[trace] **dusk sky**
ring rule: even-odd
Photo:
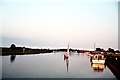
[[[37,48],[66,48],[69,42],[71,48],[94,49],[92,48],[94,48],[93,44],[96,43],[96,47],[100,47],[106,49],[110,48],[109,47],[117,49],[118,47],[118,1],[120,0],[2,0],[0,5],[1,9],[1,20],[2,32],[0,29],[0,31],[2,38],[2,46],[7,47],[8,47],[13,43],[14,43],[18,46],[32,47]]]

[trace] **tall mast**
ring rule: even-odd
[[[94,52],[95,50],[95,41],[94,43]]]
[[[67,52],[69,55],[69,42],[68,44],[68,48]]]

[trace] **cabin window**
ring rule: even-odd
[[[97,56],[94,57],[97,58]]]
[[[97,57],[100,59],[102,59],[102,56]]]

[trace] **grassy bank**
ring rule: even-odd
[[[53,50],[45,49],[38,49],[24,48],[24,49],[21,47],[11,48],[7,48],[3,47],[5,48],[0,48],[2,51],[2,55],[1,53],[2,56],[7,55],[21,55],[30,54],[34,54],[45,53],[49,53],[53,52]]]

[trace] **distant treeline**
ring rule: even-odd
[[[23,47],[16,47],[15,44],[13,44],[8,48],[4,47],[0,48],[2,49],[2,53],[3,57],[5,55],[20,55],[29,54],[33,54],[46,53],[50,53],[54,51],[65,51],[66,53],[67,49],[35,49]],[[70,51],[75,51],[79,52],[81,51],[76,49],[74,50],[75,49],[70,49]]]
[[[111,48],[107,48],[109,49],[105,51],[105,50],[100,48],[96,48],[96,51],[105,52],[110,52],[115,54],[116,53],[120,53],[120,51],[119,50],[115,50]]]
[[[2,55],[12,55],[13,54],[18,55],[31,54],[35,54],[44,53],[48,53],[60,51],[65,52],[68,50],[66,49],[37,49],[25,48],[21,47],[17,47],[13,49],[11,48],[2,48]],[[70,49],[70,51],[75,51],[77,50]],[[77,52],[80,52],[78,49]]]
[[[21,54],[19,55],[26,54],[32,54],[45,53],[51,53],[52,51],[53,50],[45,49],[34,49],[28,48],[24,48],[24,51],[22,47],[17,47],[13,49],[9,48],[2,48],[2,55],[8,55],[17,54],[15,55],[19,54],[17,55]]]
[[[9,48],[3,47],[0,48],[1,50],[2,48],[2,55],[20,55],[29,54],[33,54],[46,53],[57,52],[58,51],[67,52],[67,49],[35,49],[23,47],[16,47],[15,44],[12,44]],[[118,53],[120,53],[120,51],[118,50],[114,51],[116,50],[109,48],[108,49],[106,52],[105,50],[100,48],[96,48],[96,50],[94,51],[105,52]],[[72,49],[70,47],[69,51],[72,52],[76,51],[78,53],[93,52],[93,51],[86,50]]]

